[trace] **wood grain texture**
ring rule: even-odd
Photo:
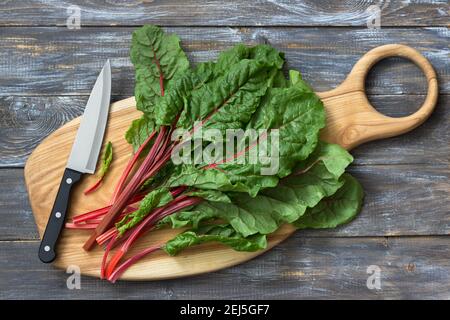
[[[75,5],[80,9],[82,26],[97,25],[141,25],[147,23],[163,25],[191,25],[214,26],[218,25],[239,26],[258,26],[262,25],[299,26],[366,26],[368,18],[374,14],[367,10],[372,5],[380,5],[382,14],[381,21],[382,26],[448,26],[449,10],[447,1],[396,1],[359,0],[353,1],[301,0],[276,0],[256,1],[236,0],[226,1],[214,0],[205,2],[200,0],[142,0],[112,1],[108,0],[92,1],[72,0],[68,1],[54,0],[22,0],[12,2],[7,1],[0,4],[0,17],[1,25],[55,25],[64,26],[68,17],[72,12],[69,7]]]
[[[114,285],[87,277],[81,277],[81,290],[68,290],[65,282],[70,274],[39,262],[36,256],[38,242],[0,242],[0,280],[0,299],[89,299],[235,299],[239,300],[254,299],[450,299],[449,287],[450,279],[450,237],[360,238],[307,238],[299,232],[279,246],[259,257],[239,266],[204,275],[188,278],[150,282],[118,282]],[[381,270],[381,290],[369,290],[366,285],[368,276],[367,269],[369,265],[378,265]]]
[[[318,28],[204,28],[187,27],[183,28],[167,28],[167,32],[175,32],[181,37],[183,47],[193,63],[213,59],[222,51],[238,43],[243,42],[248,44],[267,43],[286,53],[287,67],[299,70],[316,91],[328,91],[341,83],[359,58],[372,48],[389,43],[402,43],[414,47],[426,56],[438,72],[441,93],[446,94],[450,93],[450,33],[448,28],[388,29]],[[133,95],[134,81],[134,73],[129,57],[130,35],[135,28],[83,28],[79,30],[70,30],[63,28],[1,28],[0,74],[4,75],[0,79],[1,95],[47,95],[51,96],[68,95],[88,95],[100,69],[107,58],[111,59],[113,73],[112,91],[114,95],[127,96]],[[368,94],[402,94],[407,93],[426,94],[425,80],[421,71],[409,62],[396,59],[387,59],[374,66],[378,69],[377,76],[368,78]]]
[[[87,97],[16,97],[12,96],[0,98],[0,162],[2,166],[15,166],[20,165],[23,161],[42,139],[69,120],[82,114],[85,105],[87,101]]]
[[[403,45],[385,45],[371,50],[358,61],[343,83],[331,91],[319,93],[324,103],[328,124],[321,134],[323,140],[339,144],[348,149],[368,141],[396,135],[412,130],[428,118],[435,106],[438,94],[436,75],[431,65],[418,51]],[[392,118],[380,114],[371,106],[365,95],[365,77],[372,66],[379,60],[394,55],[399,55],[411,59],[424,71],[428,84],[428,94],[422,106],[412,115],[400,118]],[[124,273],[121,279],[134,280],[155,280],[188,276],[214,271],[244,262],[270,249],[285,239],[296,230],[291,226],[286,225],[269,237],[267,249],[252,253],[237,252],[217,244],[201,246],[201,249],[184,251],[176,257],[168,257],[163,253],[159,252],[143,259]],[[64,169],[79,123],[80,117],[71,121],[50,135],[33,152],[25,165],[25,179],[33,211],[40,234],[42,235],[52,204],[53,194],[59,184],[60,174]],[[140,113],[136,111],[134,98],[130,98],[112,104],[105,140],[115,144],[115,164],[111,169],[110,176],[115,177],[119,176],[129,157],[131,147],[124,142],[123,135],[132,119],[138,118]],[[98,261],[101,261],[102,251],[97,249],[92,252],[85,252],[79,248],[86,241],[83,232],[66,231],[59,241],[58,255],[55,265],[64,268],[73,264],[78,264],[86,275],[99,276]],[[74,189],[68,216],[73,216],[75,212],[85,212],[102,206],[106,203],[115,183],[109,183],[101,193],[106,199],[92,198],[87,208],[87,201],[80,191],[86,187],[87,178]],[[165,243],[178,232],[174,230],[159,230],[150,234],[134,249],[137,253],[150,243],[155,244]],[[106,231],[96,229],[97,236]]]
[[[404,135],[387,139],[375,141],[362,145],[351,151],[355,159],[354,164],[361,165],[370,164],[374,165],[385,164],[406,164],[449,165],[450,157],[450,137],[447,137],[450,131],[450,96],[442,94],[438,100],[438,104],[430,118],[425,123],[414,130]],[[394,117],[399,117],[409,115],[419,107],[425,100],[425,96],[415,95],[400,95],[396,96],[369,96],[369,99],[374,107],[382,113]]]

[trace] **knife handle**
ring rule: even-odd
[[[45,263],[51,263],[56,257],[55,247],[61,231],[64,224],[70,198],[70,193],[73,185],[80,180],[82,173],[71,169],[66,168],[64,172],[54,204],[39,248],[39,259]]]

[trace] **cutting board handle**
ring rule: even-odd
[[[391,44],[375,48],[366,53],[355,65],[343,83],[331,91],[318,93],[324,103],[327,113],[327,126],[322,133],[322,139],[330,142],[337,143],[349,149],[368,141],[390,137],[405,133],[415,128],[424,122],[430,115],[436,104],[438,96],[438,84],[436,74],[430,62],[418,51],[408,46],[397,44]],[[414,113],[408,116],[395,118],[383,115],[374,108],[367,98],[365,90],[365,79],[371,68],[379,61],[386,58],[395,56],[409,59],[417,65],[424,73],[428,84],[427,96],[422,106]]]

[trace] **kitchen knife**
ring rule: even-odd
[[[50,263],[55,259],[56,255],[55,247],[61,231],[64,224],[70,198],[70,193],[73,185],[80,180],[83,173],[93,174],[95,169],[102,143],[109,111],[111,87],[111,74],[110,63],[108,59],[98,77],[93,88],[85,108],[81,121],[59,188],[39,249],[39,259],[45,263]]]

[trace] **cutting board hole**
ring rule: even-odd
[[[365,80],[365,84],[367,96],[373,107],[383,114],[392,117],[403,117],[412,114],[420,108],[425,100],[427,89],[427,84],[426,79],[422,71],[412,62],[406,59],[396,57],[384,59],[377,63],[369,72]]]

